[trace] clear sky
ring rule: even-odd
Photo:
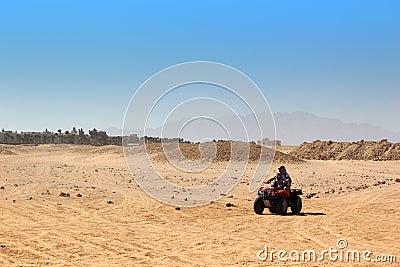
[[[133,93],[147,78],[166,67],[187,61],[200,60],[221,62],[241,70],[257,83],[269,101],[273,112],[309,112],[319,116],[339,119],[345,122],[368,123],[400,132],[400,1],[333,0],[329,1],[113,1],[40,0],[21,1],[0,1],[0,128],[19,130],[69,129],[76,127],[104,129],[113,126],[121,129],[125,110]]]

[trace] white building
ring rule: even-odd
[[[264,146],[281,146],[281,140],[271,140],[268,138],[263,138],[263,139],[258,141],[257,144]]]

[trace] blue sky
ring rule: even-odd
[[[71,129],[72,126],[104,129],[112,126],[121,128],[125,110],[135,90],[151,75],[171,65],[194,60],[216,61],[229,65],[245,73],[257,83],[267,98],[274,112],[309,112],[319,116],[339,119],[345,122],[368,123],[400,132],[399,114],[400,84],[400,1],[252,1],[49,1],[0,1],[0,127],[15,130]]]

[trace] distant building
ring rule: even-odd
[[[263,139],[258,141],[257,144],[264,146],[281,146],[281,140],[270,140],[269,138],[265,138]]]
[[[140,140],[137,134],[130,134],[129,136],[125,136],[124,139],[124,141],[125,145],[129,146],[132,145],[136,145],[140,143]]]

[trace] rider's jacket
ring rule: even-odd
[[[285,172],[287,173],[283,173],[285,174],[278,173],[275,177],[277,184],[277,188],[279,189],[283,189],[287,186],[289,186],[290,188],[291,183],[291,179],[289,173]]]

